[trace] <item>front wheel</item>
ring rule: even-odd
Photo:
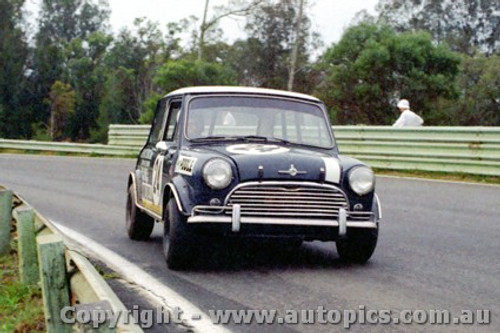
[[[337,251],[341,259],[346,262],[357,263],[364,263],[368,261],[374,252],[378,238],[378,228],[376,229],[352,229],[348,230],[346,239],[339,239],[336,243]]]
[[[129,187],[126,206],[126,227],[127,233],[130,239],[137,240],[147,240],[151,234],[154,226],[154,219],[148,215],[138,209],[136,205],[136,197],[133,185]]]
[[[179,210],[175,201],[172,197],[167,204],[168,214],[168,220],[164,220],[163,251],[167,265],[170,269],[177,270],[185,269],[188,265],[188,262],[192,260],[193,247],[195,246],[196,240],[195,241],[187,223],[187,217],[183,215]]]

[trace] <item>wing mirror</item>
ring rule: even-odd
[[[167,152],[169,148],[169,145],[168,147],[167,142],[163,141],[159,141],[156,145],[156,149],[161,152]]]

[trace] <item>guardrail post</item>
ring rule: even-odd
[[[11,238],[10,233],[11,228],[12,212],[12,200],[13,196],[12,191],[8,190],[0,190],[0,256],[9,254],[10,250],[10,242]]]
[[[61,317],[61,310],[66,307],[70,306],[70,296],[67,276],[65,255],[63,242],[60,236],[56,235],[45,235],[37,237],[38,253],[38,257],[40,268],[40,277],[42,284],[42,291],[44,307],[46,326],[48,332],[63,333],[72,333],[72,325],[65,324]]]
[[[32,208],[25,208],[23,209],[15,209],[13,215],[17,222],[18,241],[19,259],[19,265],[20,275],[22,283],[33,285],[38,283],[40,277],[37,257],[36,237],[34,219],[34,212]]]

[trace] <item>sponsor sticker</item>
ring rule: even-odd
[[[197,159],[197,158],[185,156],[180,155],[178,159],[175,166],[175,172],[181,174],[189,176],[192,176],[194,167],[196,163]]]

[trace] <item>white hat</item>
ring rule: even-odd
[[[409,101],[405,99],[401,99],[401,101],[400,99],[397,105],[398,108],[405,109],[410,109],[410,106]]]

